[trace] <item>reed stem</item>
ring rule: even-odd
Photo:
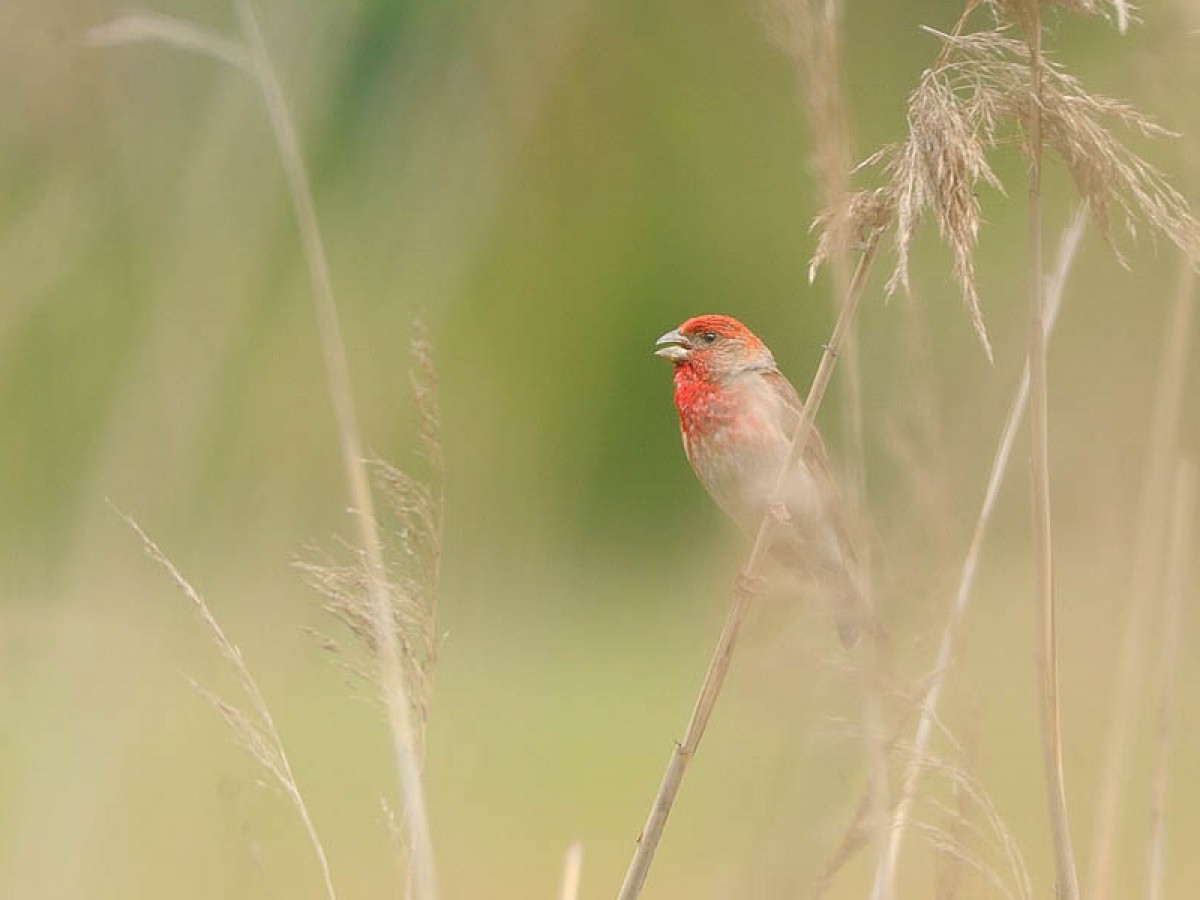
[[[735,586],[732,605],[719,637],[682,739],[676,742],[618,895],[618,900],[634,900],[641,892],[689,763],[698,748],[728,672],[737,638],[755,592],[750,586],[755,582],[766,560],[776,520],[771,511],[776,504],[770,504],[756,535],[750,554],[740,573]],[[829,342],[825,348],[795,429],[787,457],[776,481],[772,496],[778,496],[812,434],[815,417],[830,382],[839,352],[852,328],[866,280],[877,253],[879,238],[878,232],[871,239],[859,260]]]
[[[1028,137],[1029,141],[1028,237],[1030,318],[1029,345],[1031,396],[1030,410],[1032,525],[1038,629],[1035,650],[1038,673],[1042,742],[1047,794],[1057,876],[1057,895],[1063,900],[1078,900],[1078,887],[1065,792],[1062,756],[1051,506],[1049,475],[1049,430],[1047,352],[1044,321],[1044,290],[1042,270],[1042,227],[1041,194],[1043,137],[1042,128],[1043,61],[1040,4],[1032,3],[1027,37],[1031,84]]]

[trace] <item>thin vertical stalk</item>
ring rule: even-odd
[[[1030,366],[1027,360],[1001,433],[972,536],[961,567],[954,599],[942,636],[932,674],[920,705],[921,712],[912,742],[913,749],[903,779],[885,854],[881,858],[875,874],[876,883],[894,884],[901,845],[906,832],[929,744],[934,733],[942,694],[962,632],[962,628],[972,593],[984,542],[1008,467],[1020,425],[1024,420],[1030,394]],[[1054,271],[1048,282],[1045,295],[1047,306],[1044,328],[1047,342],[1052,334],[1061,308],[1067,278],[1087,221],[1086,205],[1080,204],[1062,236]]]
[[[1043,61],[1042,57],[1040,4],[1034,1],[1030,5],[1027,41],[1029,47],[1031,90],[1028,133],[1029,149],[1028,234],[1030,320],[1029,353],[1031,383],[1030,429],[1031,446],[1030,479],[1032,498],[1032,528],[1038,620],[1038,633],[1035,649],[1038,673],[1042,739],[1048,806],[1055,853],[1058,896],[1064,900],[1078,900],[1078,888],[1063,777],[1051,511],[1049,476],[1049,431],[1047,353],[1044,326],[1044,290],[1042,272],[1042,217],[1041,213]]]
[[[576,839],[569,844],[564,854],[562,877],[560,883],[559,900],[578,900],[580,888],[583,859],[583,844]]]
[[[618,900],[634,900],[641,892],[689,763],[697,749],[726,678],[737,638],[755,592],[751,587],[766,560],[776,520],[776,504],[772,503],[759,528],[749,556],[738,577],[731,607],[715,648],[682,739],[676,742],[619,893]],[[866,280],[878,250],[879,237],[875,234],[860,258],[830,339],[825,348],[797,424],[787,456],[775,484],[772,496],[779,496],[811,435],[816,414],[830,382],[838,355],[853,324]]]
[[[1134,714],[1138,706],[1149,616],[1147,607],[1157,592],[1163,566],[1160,549],[1165,545],[1162,529],[1168,515],[1171,462],[1178,440],[1183,392],[1191,348],[1196,306],[1194,259],[1187,253],[1181,254],[1172,308],[1164,319],[1161,362],[1148,431],[1149,437],[1130,578],[1126,596],[1126,610],[1114,684],[1114,692],[1090,856],[1088,888],[1090,900],[1107,900],[1110,887],[1113,845],[1129,751]]]
[[[841,0],[803,0],[795,14],[808,19],[809,53],[799,48],[814,141],[815,168],[824,208],[829,211],[833,247],[829,261],[835,313],[850,300],[853,275],[849,213],[850,175],[853,168],[850,131],[841,72]],[[884,732],[884,706],[880,691],[883,664],[878,631],[868,627],[859,676],[865,757],[869,796],[868,819],[878,855],[885,851],[889,818],[888,748]],[[867,472],[863,406],[863,385],[858,328],[852,322],[841,349],[842,427],[852,515],[861,516],[867,502]],[[870,546],[865,543],[860,549],[857,577],[863,589],[867,620],[874,621],[874,598]],[[883,891],[874,900],[891,900],[891,892]]]
[[[411,716],[411,692],[403,673],[390,590],[386,581],[382,547],[362,446],[362,439],[355,408],[348,363],[326,257],[298,138],[249,0],[238,0],[237,5],[255,77],[261,91],[280,155],[314,291],[315,308],[330,395],[335,415],[342,457],[354,510],[366,572],[380,676],[409,841],[408,849],[414,896],[420,900],[436,900],[432,844]]]
[[[1152,782],[1147,893],[1147,900],[1165,900],[1166,864],[1166,835],[1165,820],[1168,795],[1168,770],[1175,698],[1181,617],[1194,545],[1196,491],[1196,467],[1190,460],[1181,459],[1177,462],[1174,483],[1174,501],[1170,525],[1170,542],[1167,554],[1167,577],[1163,598],[1159,646],[1161,654],[1156,691],[1157,722]]]

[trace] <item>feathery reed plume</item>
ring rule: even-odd
[[[848,206],[848,223],[843,225],[829,209],[818,218],[819,237],[810,272],[832,258],[841,234],[861,235],[885,226],[894,226],[895,265],[885,292],[909,288],[908,255],[917,226],[926,210],[931,213],[954,258],[954,271],[976,332],[990,360],[992,355],[977,292],[973,256],[980,220],[977,190],[981,183],[1003,190],[987,160],[985,136],[971,119],[942,72],[949,56],[944,47],[933,66],[925,71],[908,100],[908,135],[902,143],[884,146],[857,167],[856,171],[878,166],[886,177],[884,186],[852,194]],[[954,30],[957,35],[975,4],[971,2]]]
[[[985,351],[991,355],[976,284],[973,257],[980,221],[979,188],[984,185],[1004,190],[986,157],[989,151],[1016,141],[1029,158],[1035,124],[1040,148],[1061,160],[1099,227],[1111,242],[1113,213],[1119,213],[1127,230],[1134,234],[1141,219],[1187,252],[1200,251],[1200,227],[1184,199],[1153,166],[1125,146],[1107,125],[1111,122],[1148,137],[1171,134],[1126,103],[1089,92],[1080,81],[1038,51],[1036,66],[1029,43],[1010,37],[1004,27],[964,34],[966,22],[983,0],[971,0],[949,34],[925,29],[942,40],[942,49],[932,66],[926,70],[908,100],[908,134],[903,142],[882,147],[855,170],[880,169],[884,184],[852,194],[848,207],[849,233],[855,235],[894,225],[895,263],[887,291],[909,287],[908,255],[918,224],[929,213],[952,253],[954,273]],[[1029,36],[1041,29],[1030,27],[1039,6],[1031,0],[988,3],[1001,19],[1024,23]],[[828,210],[816,221],[820,235],[812,266],[817,267],[830,258],[837,245],[836,223]],[[1094,4],[1072,3],[1069,8],[1081,12],[1098,12]]]
[[[975,526],[961,569],[953,603],[945,626],[932,672],[920,703],[921,713],[912,742],[915,759],[926,754],[933,736],[943,690],[961,637],[963,624],[971,598],[983,545],[1007,471],[1019,428],[1024,419],[1029,400],[1030,369],[1027,361],[1003,427]],[[1060,311],[1066,284],[1087,219],[1086,208],[1081,205],[1063,233],[1054,270],[1046,286],[1047,312],[1044,324],[1047,341],[1052,333]],[[875,879],[893,882],[901,845],[922,772],[919,766],[909,765],[906,769],[890,835],[888,851],[881,861]]]
[[[371,602],[371,626],[378,651],[379,669],[409,845],[410,864],[417,900],[435,900],[437,895],[432,843],[412,716],[412,691],[405,679],[401,651],[397,641],[393,601],[387,584],[383,552],[355,406],[347,357],[326,256],[298,137],[250,0],[235,0],[244,43],[238,44],[184,20],[136,13],[122,16],[88,31],[86,41],[93,46],[120,46],[144,42],[157,42],[211,56],[250,74],[263,99],[291,199],[312,284],[315,312],[343,464],[357,524]]]
[[[1162,557],[1164,523],[1169,519],[1172,457],[1176,451],[1181,424],[1182,404],[1195,319],[1195,258],[1181,254],[1172,306],[1164,321],[1160,367],[1147,433],[1149,437],[1137,519],[1133,558],[1126,593],[1126,610],[1113,685],[1114,693],[1105,748],[1105,760],[1099,787],[1087,886],[1090,900],[1107,900],[1110,887],[1113,846],[1131,737],[1131,724],[1139,701],[1151,607],[1158,592],[1165,563]]]
[[[130,515],[112,507],[137,536],[148,556],[163,569],[188,601],[196,615],[234,674],[249,704],[248,712],[226,701],[190,678],[188,683],[213,706],[233,732],[240,745],[282,791],[299,817],[320,868],[327,898],[337,900],[325,851],[296,780],[269,707],[239,648],[229,639],[202,595],[180,572],[167,556]]]
[[[782,504],[771,502],[762,520],[747,560],[736,579],[732,606],[719,637],[682,739],[676,742],[618,895],[618,900],[633,900],[640,895],[690,759],[696,752],[725,680],[739,633],[756,588]],[[839,353],[851,328],[878,246],[877,234],[868,243],[860,257],[829,341],[825,348],[798,420],[787,455],[774,484],[771,496],[777,498],[811,436],[816,414],[828,388]]]
[[[559,900],[578,900],[581,881],[581,876],[583,861],[583,846],[580,841],[576,840],[570,843],[564,852],[562,876],[560,881]]]
[[[1200,228],[1184,200],[1153,167],[1125,147],[1105,125],[1112,120],[1147,135],[1165,132],[1126,104],[1086,92],[1079,81],[1043,57],[1040,1],[1032,0],[991,0],[987,4],[1000,20],[1019,24],[1023,41],[1009,37],[1004,27],[963,34],[968,18],[982,3],[970,0],[950,34],[941,35],[942,51],[909,98],[907,140],[878,151],[862,165],[882,167],[884,185],[857,193],[850,202],[850,231],[893,226],[896,263],[888,287],[892,290],[908,284],[908,250],[922,214],[931,213],[954,258],[954,270],[978,336],[991,356],[975,283],[973,255],[981,215],[976,190],[981,183],[1001,188],[987,158],[988,151],[1015,140],[1029,164],[1030,354],[1033,527],[1040,615],[1039,662],[1045,762],[1061,892],[1072,900],[1078,894],[1062,784],[1050,525],[1044,310],[1042,290],[1040,185],[1044,151],[1061,159],[1094,219],[1110,242],[1112,212],[1120,211],[1130,231],[1140,217],[1191,255],[1200,244]],[[813,265],[823,263],[836,246],[831,217],[826,213]],[[1098,4],[1077,1],[1064,6],[1081,13],[1098,13]],[[875,889],[891,884],[892,872],[880,869]],[[893,853],[882,861],[894,868]]]
[[[1155,701],[1157,718],[1151,800],[1147,900],[1165,900],[1166,860],[1166,836],[1165,819],[1168,794],[1168,767],[1172,732],[1182,609],[1188,586],[1189,568],[1193,562],[1196,501],[1196,466],[1191,460],[1181,459],[1177,462],[1173,487],[1174,493],[1170,525],[1170,538],[1166,564],[1166,582],[1163,595],[1159,649],[1161,653],[1156,680]]]
[[[1020,139],[1027,154],[1031,128],[1037,118],[1044,149],[1062,162],[1107,240],[1113,241],[1112,215],[1119,213],[1126,230],[1135,235],[1140,218],[1187,252],[1200,244],[1200,228],[1185,199],[1158,170],[1128,148],[1109,127],[1109,122],[1144,137],[1174,135],[1125,102],[1088,91],[1081,81],[1041,53],[1040,58],[1041,85],[1035,98],[1029,76],[1033,58],[1028,44],[1010,37],[1003,28],[964,34],[944,34],[926,29],[943,40],[948,53],[942,75],[961,103],[963,117],[976,128],[989,148]],[[1014,125],[1021,131],[1017,136],[1010,132]]]
[[[430,471],[428,483],[381,460],[374,461],[374,484],[386,514],[381,517],[386,579],[406,683],[410,686],[409,702],[418,756],[423,757],[429,705],[439,646],[436,620],[444,524],[444,462],[432,351],[424,326],[417,322],[411,344],[413,359],[411,383],[418,416],[419,452]],[[369,576],[362,554],[348,564],[301,562],[296,564],[314,590],[323,597],[323,607],[359,641],[372,661],[371,670],[363,671],[352,663],[343,663],[349,671],[377,684],[381,676],[378,640],[373,625]],[[322,648],[341,655],[344,647],[328,635],[318,635]]]

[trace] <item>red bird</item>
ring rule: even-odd
[[[780,372],[769,349],[742,323],[724,314],[693,317],[657,340],[655,354],[674,363],[674,397],[685,453],[697,477],[719,506],[749,535],[757,534],[785,459],[803,404],[795,388]],[[824,444],[814,428],[799,462],[788,476],[779,499],[787,509],[771,546],[771,555],[806,584],[815,584],[834,599],[839,635],[849,647],[857,641],[864,609],[856,572],[858,565],[846,525],[846,507],[833,477]]]

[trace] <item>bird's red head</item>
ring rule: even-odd
[[[729,316],[716,314],[698,316],[687,320],[677,328],[661,336],[656,343],[655,355],[670,361],[678,368],[686,368],[695,376],[707,379],[717,379],[751,369],[774,368],[775,362],[769,350],[744,324]]]

